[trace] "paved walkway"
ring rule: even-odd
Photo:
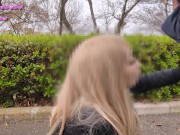
[[[172,114],[167,114],[149,115],[144,115],[140,116],[140,117],[142,124],[142,135],[180,135],[180,113],[176,113]],[[34,121],[30,120],[22,121],[17,121],[1,122],[0,125],[0,135],[44,135],[48,132],[49,128],[49,123],[48,119],[42,120],[41,118],[40,120],[36,120]]]

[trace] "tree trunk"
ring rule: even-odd
[[[121,31],[124,25],[124,18],[121,18],[117,25],[117,27],[115,33],[116,34],[121,34]]]
[[[99,33],[99,30],[97,26],[96,20],[93,9],[92,0],[88,0],[89,5],[91,14],[91,16],[93,23],[94,27],[94,31],[97,33]]]
[[[126,15],[126,9],[128,0],[125,0],[125,2],[122,10],[122,14],[120,20],[118,22],[117,27],[115,33],[116,34],[120,34],[121,33],[122,25],[123,27],[124,20],[126,16],[125,13]]]
[[[63,23],[62,17],[63,19],[63,9],[64,7],[62,3],[63,3],[63,0],[61,0],[60,5],[60,20],[59,25],[60,23],[59,31],[59,35],[62,35],[62,31]]]
[[[106,19],[106,32],[110,31],[109,30],[109,24],[107,18]]]
[[[66,17],[65,10],[63,12],[63,22],[68,30],[71,34],[74,34],[74,32],[71,25],[67,19]]]
[[[121,34],[121,31],[124,26],[126,23],[124,21],[127,16],[132,10],[141,0],[136,0],[136,2],[130,7],[129,7],[128,11],[127,8],[128,0],[125,0],[125,2],[123,6],[122,13],[121,17],[118,22],[115,33],[117,34]]]
[[[168,16],[168,0],[165,0],[164,5],[165,3],[165,7],[166,19]]]
[[[2,6],[2,0],[0,0],[0,6]]]
[[[72,28],[72,27],[68,21],[66,17],[65,10],[65,6],[68,1],[69,0],[61,0],[60,5],[61,3],[60,10],[60,22],[59,35],[62,35],[63,25],[64,24],[70,33],[73,34],[74,32]]]

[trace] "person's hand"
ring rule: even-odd
[[[179,5],[178,0],[173,0],[173,9],[176,9],[180,4]]]

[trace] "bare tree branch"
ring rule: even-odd
[[[164,1],[159,1],[159,3],[157,4],[152,5],[154,6],[149,6],[143,7],[143,11],[140,10],[136,12],[135,13],[133,17],[134,22],[137,23],[142,24],[140,25],[144,25],[147,27],[145,28],[150,28],[151,30],[155,32],[162,33],[161,26],[164,21],[171,12],[172,10],[172,3],[171,5],[172,1],[170,0],[162,0]]]
[[[67,5],[68,0],[60,0],[60,5],[61,3],[60,8],[60,28],[59,33],[61,36],[62,33],[62,31],[63,23],[72,35],[74,32],[71,25],[67,19],[65,9],[66,3]]]
[[[137,0],[128,8],[130,9],[127,9],[127,5],[129,1],[130,0],[125,0],[122,10],[122,13],[120,18],[117,24],[116,31],[115,32],[116,34],[120,34],[121,32],[122,27],[126,24],[125,23],[124,21],[127,16],[134,8],[141,0]],[[132,1],[131,2],[132,4]]]
[[[97,33],[99,33],[99,28],[98,30],[96,19],[94,14],[93,3],[92,5],[92,0],[87,0],[90,8],[91,16],[93,23],[94,27],[94,31]]]

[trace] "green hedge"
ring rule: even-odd
[[[62,36],[42,35],[30,35],[22,36],[4,35],[0,35],[0,104],[6,107],[13,106],[25,101],[31,104],[38,102],[41,98],[46,99],[46,98],[50,99],[55,95],[56,89],[57,84],[62,83],[66,70],[66,66],[70,55],[75,46],[79,44],[82,41],[90,37],[91,36],[66,35]],[[134,49],[134,53],[142,62],[142,69],[143,73],[151,72],[162,69],[173,68],[177,67],[179,63],[180,55],[180,47],[173,41],[167,37],[151,36],[133,35],[135,36],[125,36]],[[167,87],[144,94],[138,95],[138,97],[149,98],[153,100],[159,100],[157,101],[168,100],[180,96],[180,85],[174,85],[176,86]]]
[[[63,36],[39,35],[34,36],[30,35],[25,36],[21,36],[1,35],[0,38],[0,104],[6,107],[17,105],[22,102],[29,102],[29,104],[33,104],[37,102],[42,98],[47,99],[45,98],[50,98],[54,95],[55,91],[55,86],[63,80],[68,59],[70,54],[75,46],[87,37],[83,36]]]

